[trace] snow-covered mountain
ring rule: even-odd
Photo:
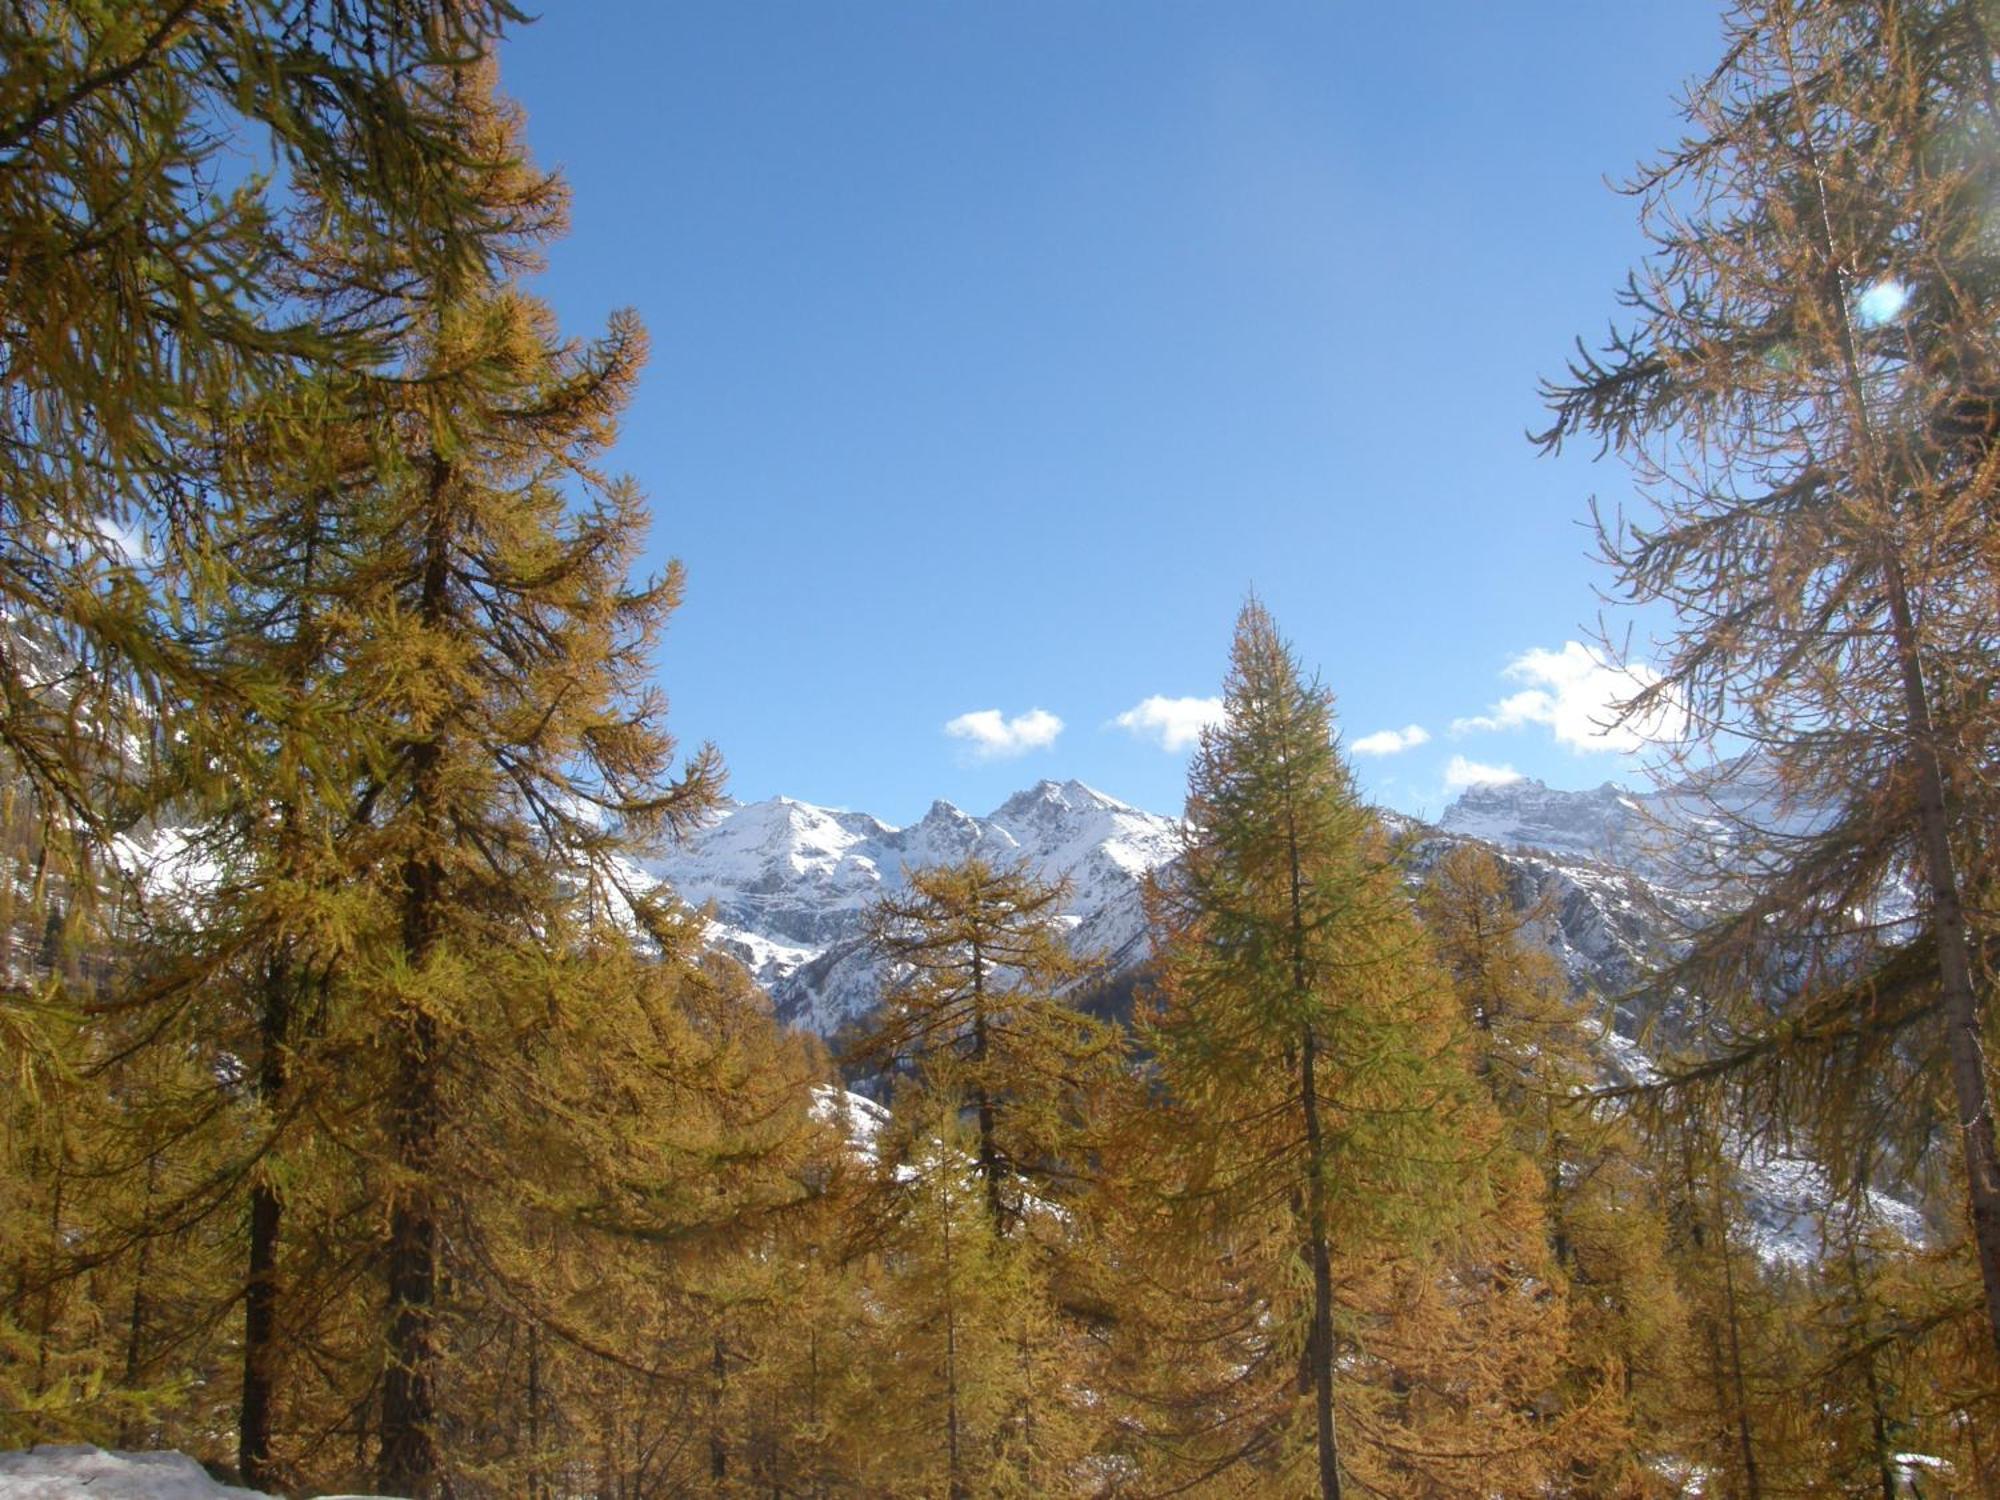
[[[1026,861],[1040,876],[1070,880],[1069,916],[1078,948],[1102,955],[1111,973],[1134,967],[1146,958],[1140,879],[1176,854],[1177,820],[1130,806],[1079,782],[1041,781],[980,818],[940,800],[919,822],[900,829],[864,812],[826,808],[784,797],[727,807],[717,820],[682,846],[643,865],[646,877],[665,881],[689,904],[712,911],[714,941],[747,964],[772,995],[782,1018],[825,1035],[868,1011],[879,989],[879,971],[862,944],[864,912],[878,896],[901,887],[907,870],[979,856],[995,862]],[[1409,844],[1415,874],[1458,843],[1477,842],[1491,846],[1513,875],[1523,900],[1547,897],[1554,915],[1544,937],[1580,989],[1617,997],[1633,987],[1709,909],[1705,898],[1671,877],[1690,844],[1727,835],[1715,817],[1691,827],[1684,797],[1634,793],[1611,786],[1573,793],[1528,780],[1467,791],[1434,827],[1386,814],[1392,830]],[[1627,1008],[1615,1017],[1616,1030],[1635,1037],[1647,1018]]]
[[[864,912],[876,898],[901,887],[909,870],[979,856],[996,863],[1026,862],[1040,877],[1070,881],[1069,916],[1077,949],[1102,955],[1111,971],[1128,968],[1145,957],[1141,878],[1175,855],[1177,821],[1134,808],[1074,780],[1060,783],[1045,780],[1011,798],[982,818],[939,800],[919,822],[899,829],[865,813],[825,808],[783,797],[728,807],[717,821],[665,856],[645,863],[646,875],[667,881],[687,903],[713,910],[713,940],[747,964],[772,995],[781,1018],[827,1035],[871,1007],[880,988],[878,965],[862,942]]]
[[[1721,764],[1695,781],[1644,792],[1609,783],[1581,792],[1555,789],[1533,778],[1469,788],[1444,811],[1438,826],[1446,833],[1482,841],[1502,849],[1521,847],[1568,859],[1581,859],[1629,872],[1660,888],[1693,893],[1740,869],[1752,837],[1808,835],[1825,821],[1824,810],[1789,797],[1760,760],[1744,756]]]
[[[1146,958],[1140,880],[1176,854],[1177,820],[1130,806],[1079,782],[1044,780],[980,818],[939,800],[919,822],[900,829],[864,812],[827,808],[785,797],[728,805],[716,821],[681,846],[642,865],[645,878],[665,881],[689,904],[711,910],[713,941],[743,961],[772,994],[781,1018],[825,1035],[868,1011],[879,991],[880,973],[862,942],[864,912],[879,896],[902,886],[907,870],[979,856],[998,863],[1024,861],[1041,876],[1072,883],[1068,913],[1079,949],[1101,955],[1111,973],[1134,967]],[[1708,902],[1678,874],[1690,848],[1728,839],[1727,818],[1690,812],[1686,795],[1633,793],[1610,785],[1573,793],[1527,780],[1471,789],[1450,806],[1436,827],[1385,814],[1393,831],[1409,843],[1415,874],[1458,843],[1490,845],[1508,867],[1524,900],[1547,897],[1554,916],[1544,937],[1580,988],[1615,997],[1632,988],[1708,910]],[[1647,1018],[1626,1008],[1615,1019],[1616,1030],[1633,1037]]]
[[[1146,959],[1141,879],[1177,853],[1177,820],[1137,809],[1076,781],[1041,781],[980,818],[938,801],[920,822],[899,829],[865,813],[825,808],[787,798],[734,805],[682,847],[644,866],[647,877],[666,880],[686,901],[712,911],[712,939],[751,966],[786,1021],[828,1035],[867,1013],[880,991],[882,975],[863,938],[864,911],[878,896],[902,886],[908,870],[977,855],[1071,881],[1068,915],[1079,948],[1103,955],[1109,972],[1132,969]],[[1599,998],[1600,1059],[1609,1076],[1641,1080],[1654,1070],[1644,1041],[1655,1028],[1672,1036],[1679,1021],[1640,985],[1716,907],[1709,881],[1731,864],[1740,821],[1783,817],[1794,828],[1810,825],[1810,814],[1785,809],[1771,789],[1746,775],[1717,807],[1686,791],[1640,793],[1610,785],[1570,792],[1529,780],[1468,790],[1432,825],[1384,813],[1415,879],[1452,848],[1471,842],[1488,846],[1507,870],[1523,903],[1546,899],[1550,915],[1541,937],[1563,964],[1576,990]],[[1746,1229],[1765,1258],[1802,1263],[1819,1255],[1814,1207],[1827,1193],[1822,1169],[1809,1160],[1770,1151],[1747,1151],[1737,1170],[1746,1192]],[[1914,1209],[1876,1194],[1876,1217],[1915,1239],[1924,1232]]]

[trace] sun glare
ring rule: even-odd
[[[1866,288],[1856,297],[1855,310],[1858,319],[1865,327],[1879,327],[1894,321],[1900,316],[1909,299],[1908,289],[1895,279],[1884,277]]]

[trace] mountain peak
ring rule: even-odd
[[[1045,778],[1015,794],[991,814],[992,818],[1029,816],[1054,808],[1075,812],[1104,811],[1131,811],[1128,805],[1073,778],[1060,782]]]

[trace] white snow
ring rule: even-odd
[[[24,1451],[0,1452],[0,1500],[265,1500],[259,1492],[222,1485],[210,1477],[194,1460],[178,1452],[129,1453],[111,1452],[90,1446],[43,1445]]]
[[[222,883],[223,872],[207,842],[196,837],[192,829],[167,825],[140,836],[121,832],[112,841],[113,858],[126,875],[137,880],[150,896],[180,907],[192,907],[213,894]]]
[[[981,857],[999,865],[1024,861],[1042,879],[1068,878],[1073,888],[1066,916],[1077,949],[1104,954],[1119,968],[1141,956],[1146,931],[1139,893],[1144,875],[1171,859],[1179,846],[1177,821],[1136,809],[1076,781],[1044,781],[1012,797],[983,819],[940,800],[914,825],[898,828],[865,813],[826,808],[784,797],[731,806],[683,846],[641,866],[646,881],[665,880],[689,905],[713,909],[711,939],[745,963],[773,995],[780,1017],[825,1035],[873,1006],[881,988],[879,966],[863,944],[864,913],[881,896],[902,887],[909,870]]]
[[[838,1126],[846,1136],[850,1148],[857,1157],[871,1164],[878,1160],[878,1136],[890,1118],[888,1110],[878,1103],[859,1094],[830,1085],[814,1086],[811,1112],[815,1118]]]

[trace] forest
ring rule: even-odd
[[[528,284],[561,247],[569,198],[499,77],[499,40],[534,28],[510,0],[21,0],[0,7],[0,1445],[184,1451],[227,1480],[267,1493],[620,1500],[657,1496],[1938,1497],[2000,1495],[2000,1158],[1993,1119],[2000,745],[2000,14],[1988,0],[1741,0],[1671,142],[1631,188],[1651,253],[1606,303],[1612,330],[1546,379],[1544,449],[1597,445],[1625,460],[1640,503],[1595,517],[1605,590],[1675,622],[1660,674],[1623,706],[1632,725],[1676,724],[1688,776],[1758,773],[1811,818],[1740,827],[1707,921],[1643,984],[1692,1016],[1639,1080],[1606,1069],[1606,1010],[1546,950],[1549,910],[1478,848],[1425,864],[1359,792],[1327,688],[1255,593],[1215,632],[1224,714],[1193,751],[1176,854],[1146,885],[1149,963],[1109,1004],[1102,956],[1071,944],[1062,881],[981,858],[912,870],[867,913],[885,981],[876,1009],[831,1044],[793,1028],[671,889],[634,878],[631,856],[685,839],[721,804],[727,747],[676,745],[653,655],[685,579],[638,568],[650,511],[615,450],[648,350],[636,315],[569,331]],[[1825,1168],[1811,1264],[1757,1254],[1737,1162],[1774,1141]],[[1881,1194],[1916,1207],[1921,1235],[1883,1220]]]

